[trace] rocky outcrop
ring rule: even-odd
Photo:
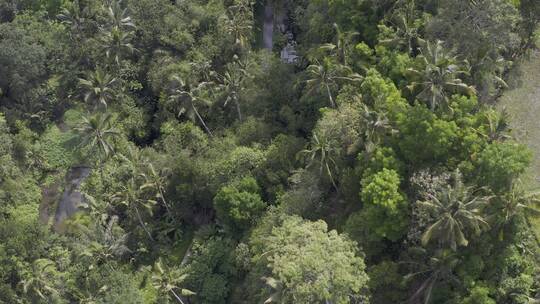
[[[89,175],[91,171],[90,167],[78,166],[70,169],[66,175],[64,191],[58,205],[54,220],[53,229],[57,232],[63,232],[64,228],[63,224],[66,219],[72,216],[76,213],[83,202],[83,196],[80,191],[80,187],[82,183]]]

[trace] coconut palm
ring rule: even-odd
[[[154,201],[143,198],[140,192],[140,187],[135,179],[136,178],[131,177],[125,184],[121,185],[120,191],[116,192],[111,198],[112,202],[120,204],[126,206],[130,210],[134,211],[138,221],[140,225],[148,236],[150,240],[155,241],[151,234],[142,218],[140,210],[141,208],[147,211],[151,216],[152,212],[152,208],[154,204]]]
[[[315,64],[308,66],[306,70],[308,81],[306,79],[307,93],[310,94],[316,91],[320,93],[327,94],[331,106],[335,108],[336,106],[332,93],[332,92],[338,88],[339,82],[359,82],[363,79],[359,74],[353,73],[349,67],[332,63],[329,59],[325,59],[321,64],[317,59]]]
[[[133,36],[132,32],[126,32],[121,30],[120,28],[115,27],[111,29],[103,32],[100,38],[101,48],[103,52],[108,60],[113,60],[118,66],[122,58],[127,54],[132,54],[136,51],[135,47],[131,44],[131,41]]]
[[[220,83],[218,87],[226,96],[224,104],[225,108],[231,104],[235,106],[239,121],[243,120],[240,102],[240,96],[241,92],[245,89],[245,80],[249,78],[250,76],[247,71],[247,63],[238,60],[236,57],[234,62],[227,65],[227,68],[223,75],[216,74],[215,72],[214,75]]]
[[[136,29],[136,27],[132,19],[129,15],[129,12],[127,8],[122,8],[122,0],[118,1],[112,1],[107,8],[108,26],[112,29],[116,28],[116,29],[124,31],[132,31]]]
[[[58,294],[58,290],[54,287],[52,282],[57,274],[56,266],[54,262],[50,260],[46,259],[38,259],[33,262],[32,268],[32,272],[30,273],[28,278],[23,279],[20,283],[22,286],[24,294],[29,294],[37,296],[42,301],[48,302],[50,295]]]
[[[418,46],[421,44],[425,43],[421,36],[417,22],[417,12],[415,6],[415,1],[403,1],[402,6],[397,10],[395,14],[391,15],[388,21],[396,30],[394,37],[387,39],[383,39],[379,42],[384,45],[394,46],[402,46],[407,50],[408,54],[412,56],[416,55]]]
[[[82,257],[88,257],[94,260],[94,264],[105,263],[114,258],[118,258],[131,251],[126,245],[128,234],[119,232],[118,225],[118,216],[109,217],[107,214],[103,214],[98,217],[93,229],[88,229],[85,234],[87,242],[84,249],[78,255]]]
[[[198,120],[208,134],[212,135],[211,131],[198,111],[198,107],[201,105],[210,106],[210,100],[204,97],[204,95],[211,83],[207,82],[202,82],[192,87],[186,83],[179,76],[174,76],[171,82],[171,87],[168,99],[172,103],[176,104],[179,109],[178,113],[178,117],[185,115],[192,121]]]
[[[62,23],[70,27],[72,33],[78,38],[84,32],[87,27],[89,22],[92,20],[93,16],[88,6],[82,6],[79,0],[75,0],[70,4],[66,5],[66,7],[62,9],[61,13],[56,16],[60,21]]]
[[[89,147],[91,151],[96,150],[103,161],[115,152],[113,142],[114,138],[120,137],[120,133],[117,129],[113,127],[112,116],[110,113],[98,113],[89,117],[82,117],[82,123],[74,129],[81,136],[81,146],[85,147]]]
[[[93,104],[96,108],[99,106],[106,108],[109,103],[115,98],[115,88],[117,83],[117,79],[110,75],[100,68],[97,68],[95,71],[87,73],[86,78],[79,78],[79,85],[83,95],[84,101],[88,103]]]
[[[248,0],[236,0],[234,5],[230,6],[228,9],[228,15],[225,21],[225,29],[228,34],[234,39],[236,45],[245,50],[249,43],[253,30],[253,26],[254,22],[253,17],[252,3]]]
[[[141,187],[141,190],[150,189],[154,192],[153,196],[162,203],[170,217],[172,213],[170,206],[167,201],[165,197],[166,178],[165,177],[167,174],[167,169],[156,170],[153,164],[147,161],[144,171],[139,174],[144,179],[144,183]]]
[[[337,58],[338,63],[343,65],[347,65],[349,56],[348,52],[350,47],[350,43],[352,43],[354,38],[360,34],[357,32],[342,32],[338,24],[334,23],[334,28],[336,32],[335,43],[328,43],[321,45],[320,49],[332,52]]]
[[[446,52],[442,41],[439,40],[434,43],[426,42],[424,47],[421,50],[421,55],[417,57],[421,60],[423,66],[423,70],[411,69],[407,70],[409,74],[416,78],[408,87],[413,93],[420,89],[420,93],[416,96],[420,101],[426,102],[433,111],[439,107],[444,107],[449,108],[449,99],[450,95],[457,93],[472,95],[476,93],[475,88],[466,84],[458,77],[469,73],[461,67],[464,63],[458,61],[456,57]]]
[[[454,252],[458,246],[467,246],[469,241],[470,235],[478,235],[483,231],[489,229],[489,225],[483,214],[483,207],[489,202],[490,197],[479,195],[475,195],[471,188],[465,186],[462,181],[458,170],[453,177],[454,181],[452,186],[442,187],[435,195],[427,193],[427,200],[418,203],[425,208],[433,218],[432,222],[422,235],[421,239],[422,245],[426,246],[429,242],[436,241],[441,245],[450,247]]]
[[[395,132],[391,125],[389,120],[383,112],[378,112],[374,110],[371,110],[365,103],[361,109],[362,125],[362,132],[364,135],[364,146],[367,152],[369,153],[373,152],[377,145],[379,145],[385,136],[390,133]]]
[[[186,304],[182,299],[182,297],[188,297],[196,294],[195,293],[185,288],[181,288],[180,285],[184,282],[187,277],[187,274],[183,274],[177,269],[166,268],[161,259],[157,259],[159,260],[154,264],[153,271],[151,278],[152,280],[152,284],[157,291],[168,299],[172,296],[175,300],[182,304]]]
[[[512,222],[513,219],[519,216],[524,216],[528,223],[528,218],[540,218],[540,191],[525,191],[523,187],[519,182],[514,183],[510,191],[500,197],[500,208],[496,215],[496,222],[500,227],[499,238],[504,240],[504,226]]]
[[[485,120],[484,124],[479,128],[476,129],[477,133],[486,139],[490,142],[503,141],[512,138],[509,134],[508,114],[503,107],[502,111],[491,109],[483,112],[483,117]]]
[[[408,264],[413,267],[414,271],[405,276],[405,281],[412,281],[419,282],[415,288],[410,300],[411,303],[416,303],[420,301],[425,304],[430,303],[433,289],[437,284],[444,283],[453,283],[458,286],[460,285],[460,281],[454,273],[454,270],[460,262],[459,258],[456,253],[449,250],[437,250],[434,255],[430,257],[424,257],[427,253],[424,249],[414,248],[411,250],[416,250],[422,255],[421,262],[409,262]]]
[[[227,66],[227,70],[223,76],[223,85],[222,87],[225,91],[226,97],[224,105],[225,107],[230,104],[234,104],[236,108],[236,112],[238,115],[238,119],[242,122],[242,112],[240,106],[240,94],[244,89],[244,81],[248,76],[247,72],[244,68],[240,63],[236,62]]]
[[[314,165],[318,165],[320,174],[324,172],[327,174],[334,187],[337,188],[334,178],[333,172],[337,172],[337,165],[334,157],[338,154],[337,143],[336,141],[329,138],[324,134],[320,134],[314,133],[311,142],[310,148],[304,150],[299,153],[306,155],[308,159],[307,168],[311,167]]]

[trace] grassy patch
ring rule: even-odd
[[[540,188],[540,52],[535,52],[528,57],[524,59],[512,72],[510,84],[510,88],[499,101],[498,107],[507,111],[510,117],[510,125],[513,131],[512,134],[518,141],[527,145],[534,153],[532,164],[522,178],[523,182],[527,188],[536,189]],[[532,224],[536,227],[537,234],[540,238],[540,219],[535,219]]]

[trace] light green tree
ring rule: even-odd
[[[296,216],[289,216],[284,218],[282,223],[260,239],[254,240],[253,249],[258,253],[253,259],[263,267],[267,267],[267,274],[264,279],[265,283],[272,289],[266,303],[300,304],[317,303],[330,303],[341,304],[350,303],[351,299],[365,296],[365,289],[368,278],[365,272],[365,265],[362,258],[358,256],[356,244],[348,238],[338,234],[335,230],[328,231],[327,225],[324,221],[310,222]]]
[[[379,237],[395,241],[403,235],[408,223],[407,201],[404,195],[400,190],[400,177],[396,171],[384,168],[380,171],[361,179],[362,189],[360,193],[360,197],[363,203],[362,215],[367,226]]]
[[[260,189],[256,181],[253,177],[246,177],[238,181],[223,187],[220,189],[214,198],[214,205],[218,218],[226,225],[234,231],[244,231],[250,227],[262,214],[267,206],[260,196]]]

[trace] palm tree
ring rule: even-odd
[[[89,117],[83,117],[82,123],[74,129],[82,137],[81,146],[88,147],[92,150],[97,150],[102,161],[106,159],[116,151],[114,151],[113,140],[120,136],[120,132],[113,127],[112,116],[110,113],[98,113]]]
[[[426,42],[425,46],[421,49],[420,59],[423,65],[423,70],[409,69],[407,70],[409,74],[418,79],[412,82],[408,87],[414,93],[418,88],[422,91],[416,96],[419,100],[428,104],[433,111],[440,106],[449,108],[449,98],[451,94],[458,93],[472,95],[476,93],[475,88],[466,84],[458,77],[469,73],[460,67],[460,63],[455,56],[446,53],[442,41],[439,40],[434,43]]]
[[[418,300],[423,299],[422,303],[426,304],[430,303],[433,289],[439,283],[452,282],[459,286],[460,282],[454,273],[454,270],[460,261],[456,253],[449,250],[439,250],[431,257],[427,258],[427,262],[423,257],[421,262],[410,262],[409,264],[415,268],[415,271],[410,273],[405,277],[405,281],[409,281],[420,276],[422,279],[421,283],[416,287],[413,294],[409,300],[413,303],[417,303]],[[423,255],[425,255],[426,251],[418,248],[414,248]]]
[[[187,289],[178,286],[183,283],[187,277],[187,274],[182,274],[176,269],[166,269],[161,260],[162,259],[158,259],[153,268],[152,279],[152,284],[156,290],[160,293],[164,295],[168,301],[171,294],[179,303],[184,304],[184,302],[181,297],[182,296],[188,297],[194,295],[195,293]],[[177,291],[180,293],[178,295]]]
[[[141,172],[140,175],[144,180],[144,184],[141,186],[141,190],[147,189],[151,189],[155,191],[154,195],[158,201],[161,201],[168,213],[172,218],[172,214],[170,206],[167,202],[164,194],[166,185],[166,181],[165,177],[167,169],[156,170],[153,164],[147,161],[144,172]]]
[[[364,137],[364,146],[369,155],[374,150],[378,144],[379,145],[384,137],[386,135],[395,131],[390,124],[389,120],[383,112],[379,112],[370,109],[367,105],[363,104],[361,111],[362,122],[362,126]]]
[[[530,226],[529,219],[530,217],[535,218],[540,218],[540,191],[525,191],[520,183],[516,182],[509,192],[505,193],[500,199],[501,204],[500,209],[497,213],[496,218],[497,223],[500,227],[499,238],[504,240],[504,226],[512,222],[513,219],[519,216],[524,216],[524,217]]]
[[[250,0],[236,0],[234,5],[230,6],[228,9],[228,15],[225,21],[225,28],[228,34],[232,36],[235,42],[235,45],[239,46],[241,49],[245,49],[249,43],[253,30],[253,13],[252,6]]]
[[[427,200],[419,202],[433,217],[433,221],[422,235],[421,240],[423,246],[434,240],[439,242],[442,246],[448,246],[455,251],[458,245],[463,246],[468,246],[468,234],[474,235],[478,235],[483,231],[489,229],[489,225],[483,214],[483,208],[489,201],[492,197],[483,196],[474,194],[471,188],[465,186],[462,181],[459,171],[456,171],[453,177],[454,181],[452,186],[448,185],[446,188],[442,188],[434,195],[427,193]]]
[[[508,114],[504,108],[499,112],[498,110],[492,109],[483,112],[483,118],[485,118],[485,124],[487,125],[483,125],[479,128],[475,131],[490,142],[503,141],[512,138],[508,133],[509,129],[508,118]]]
[[[308,76],[306,83],[309,95],[310,94],[315,91],[326,93],[332,107],[336,107],[332,93],[338,86],[338,82],[342,81],[345,82],[358,82],[362,80],[362,78],[359,74],[353,73],[349,67],[337,64],[333,64],[330,60],[326,59],[321,63],[316,59],[316,64],[313,64],[307,67],[306,71]]]
[[[115,216],[110,217],[105,214],[98,217],[94,225],[94,229],[87,229],[85,235],[88,239],[88,242],[83,250],[78,255],[82,257],[86,256],[93,259],[95,264],[105,263],[114,258],[118,258],[131,251],[126,245],[128,234],[124,233],[118,233],[116,229],[119,217]],[[115,270],[111,267],[113,271]]]
[[[314,133],[312,139],[310,148],[302,151],[300,153],[308,156],[308,162],[307,167],[309,168],[317,163],[319,167],[319,173],[322,174],[324,170],[327,174],[331,181],[333,186],[337,189],[337,187],[333,175],[332,171],[337,171],[337,165],[334,158],[338,153],[337,144],[335,141],[329,138],[324,134],[320,134]]]
[[[129,16],[129,12],[127,8],[122,8],[122,0],[118,1],[112,1],[107,9],[108,24],[111,29],[115,28],[119,30],[131,32],[131,31],[135,30],[136,27],[132,20],[133,19]]]
[[[142,198],[140,191],[139,193],[140,187],[133,176],[131,179],[121,186],[121,190],[116,193],[111,197],[112,201],[126,206],[129,209],[135,211],[135,214],[140,225],[148,236],[150,240],[154,241],[152,235],[148,229],[142,218],[139,208],[142,208],[146,210],[152,215],[152,208],[154,204],[154,201]]]
[[[85,102],[93,104],[96,108],[100,105],[106,108],[109,103],[114,99],[115,95],[115,87],[117,83],[117,79],[108,74],[102,69],[98,68],[93,72],[88,72],[86,78],[79,78],[80,89],[82,90]]]
[[[179,109],[178,116],[179,117],[185,114],[192,121],[198,120],[209,135],[213,135],[198,110],[198,105],[209,105],[210,101],[206,98],[203,97],[207,87],[212,84],[208,82],[202,82],[193,87],[191,87],[187,84],[179,76],[173,76],[173,79],[171,83],[172,88],[168,98],[171,102],[177,104]]]
[[[226,108],[229,104],[233,104],[235,106],[238,117],[241,122],[242,120],[242,113],[240,103],[240,96],[241,92],[245,89],[245,80],[250,77],[247,71],[247,63],[239,61],[235,56],[235,61],[228,64],[225,73],[221,75],[214,73],[220,83],[218,88],[223,91],[226,96],[224,104]]]
[[[50,295],[58,294],[58,290],[53,287],[52,281],[56,275],[56,271],[57,272],[55,263],[53,261],[46,259],[37,259],[32,266],[32,271],[29,277],[21,281],[20,283],[22,286],[24,294],[32,294],[36,295],[43,301],[47,302]]]
[[[394,37],[389,39],[383,39],[379,42],[384,45],[397,46],[404,46],[410,56],[415,56],[417,52],[417,47],[421,44],[426,42],[421,37],[418,26],[416,23],[417,19],[416,20],[417,13],[414,0],[410,1],[407,0],[403,6],[397,10],[397,13],[391,16],[388,21],[396,30]]]
[[[66,5],[66,6],[57,17],[61,23],[66,25],[70,27],[72,33],[74,33],[76,37],[79,37],[84,31],[88,25],[88,23],[92,18],[93,16],[88,6],[82,6],[78,0],[74,0],[71,4]]]
[[[335,43],[329,43],[323,44],[320,48],[323,50],[329,51],[335,54],[339,63],[343,65],[348,65],[348,53],[350,45],[349,45],[355,37],[360,34],[357,32],[342,32],[338,24],[334,23],[333,25],[336,32],[336,39]]]
[[[119,27],[115,27],[107,31],[103,31],[102,35],[100,38],[101,48],[105,55],[108,60],[113,60],[119,66],[122,57],[126,54],[132,54],[137,51],[131,43],[132,36],[132,32],[123,32]]]
[[[264,304],[277,303],[281,303],[281,299],[283,298],[283,293],[285,289],[282,282],[271,277],[263,277],[262,279],[265,283],[272,291],[271,295],[265,300]]]

